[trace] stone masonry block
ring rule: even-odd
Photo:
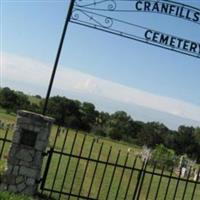
[[[36,192],[36,187],[34,186],[29,186],[27,187],[23,190],[23,192],[24,194],[29,195],[34,195]]]
[[[17,193],[18,192],[17,187],[16,185],[9,185],[8,189],[10,192]]]
[[[16,179],[16,183],[17,185],[23,182],[24,182],[24,177],[22,176],[18,176]]]
[[[44,151],[46,147],[46,142],[44,141],[39,141],[39,139],[36,143],[35,148],[37,151]]]
[[[13,143],[17,143],[17,145],[20,141],[20,132],[19,131],[15,131],[15,133],[13,137],[13,141],[12,139]]]
[[[14,175],[18,175],[19,171],[19,166],[15,165],[17,166],[14,166],[12,173]]]
[[[34,161],[33,160],[34,151],[33,150],[29,150],[21,149],[21,151],[20,149],[18,153],[17,151],[16,157],[20,160],[28,162]]]
[[[23,182],[19,184],[18,183],[17,188],[18,192],[22,192],[26,187],[26,184]]]
[[[35,185],[35,179],[31,178],[27,178],[26,183],[27,185],[32,186],[30,185]]]
[[[6,185],[8,184],[1,183],[0,186],[0,191],[7,191],[8,186]]]
[[[16,127],[15,129],[12,146],[11,146],[8,157],[8,168],[7,172],[3,176],[3,181],[1,178],[0,185],[0,190],[5,190],[9,192],[20,193],[30,195],[36,194],[36,190],[38,185],[37,180],[39,180],[41,175],[41,170],[43,158],[42,154],[45,150],[47,146],[50,133],[51,127],[54,121],[54,119],[40,114],[34,113],[27,111],[18,111]]]
[[[19,175],[21,175],[34,178],[36,177],[38,172],[36,172],[38,171],[27,167],[21,166],[19,171]]]

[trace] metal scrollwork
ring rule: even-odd
[[[106,32],[121,36],[126,38],[135,40],[140,42],[170,50],[180,53],[198,58],[200,58],[200,46],[199,42],[186,39],[173,35],[159,31],[153,29],[142,25],[131,22],[126,18],[119,19],[118,13],[128,13],[132,14],[136,12],[146,12],[145,5],[146,4],[141,4],[147,1],[129,0],[76,0],[74,8],[73,8],[70,22]],[[162,9],[156,11],[152,10],[147,12],[153,12],[154,13],[168,15],[175,17],[181,18],[187,20],[200,24],[200,9],[194,7],[169,0],[149,0],[149,5],[158,5],[154,7],[159,9],[158,2],[161,7],[162,5],[174,8],[176,7],[177,11],[173,13],[167,13],[163,8],[163,12],[161,12]],[[194,20],[189,19],[187,15],[180,17],[178,14],[185,9],[193,15],[194,15]],[[138,2],[140,2],[140,9],[138,9]],[[163,4],[167,2],[167,5]]]
[[[112,0],[110,0],[110,1],[107,7],[109,11],[113,11],[116,10],[117,6],[116,2]]]
[[[71,18],[73,20],[78,20],[81,13],[81,11],[79,10],[75,10],[77,9],[73,10]]]
[[[99,15],[94,13],[79,9],[74,9],[72,15],[72,20],[78,20],[78,22],[80,18],[84,17],[84,20],[85,22],[91,24],[91,23],[97,25],[95,26],[100,26],[104,28],[108,28],[112,27],[113,23],[113,19],[110,17],[105,16],[103,15]],[[86,21],[85,20],[86,18],[88,20]]]
[[[85,3],[83,0],[76,0],[75,5],[76,6],[80,8],[80,7],[83,8],[89,8],[91,9],[96,7],[97,6],[101,5],[101,8],[108,11],[112,11],[116,10],[117,6],[117,4],[115,0],[104,0],[94,1],[89,3]]]
[[[109,17],[106,17],[105,20],[106,27],[109,27],[107,28],[112,27],[113,23],[113,19]],[[105,26],[104,25],[104,27],[105,27]]]

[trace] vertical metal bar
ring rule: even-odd
[[[166,166],[163,166],[162,171],[160,175],[160,177],[157,189],[156,194],[154,199],[156,200],[158,197],[160,187],[161,183],[161,182],[163,175],[165,167]]]
[[[63,155],[62,154],[64,150],[64,149],[67,139],[69,129],[68,128],[65,134],[64,140],[62,145],[61,150],[59,157],[58,163],[57,166],[53,180],[53,181],[50,194],[49,197],[51,197],[52,193],[52,191],[54,188],[56,180],[60,165],[62,158]]]
[[[200,172],[200,167],[197,174],[197,179],[194,186],[192,194],[192,196],[191,200],[193,200],[195,195],[197,184],[199,180]]]
[[[146,199],[150,198],[149,197],[151,187],[154,175],[156,167],[156,163],[155,161],[153,168],[153,169],[150,180],[149,185],[147,190]]]
[[[121,149],[120,151],[119,149],[116,161],[114,165],[114,170],[113,170],[111,179],[108,191],[106,196],[106,200],[107,200],[110,192],[111,188],[114,178],[115,173],[117,166],[118,161],[121,153]]]
[[[176,195],[178,188],[180,180],[181,174],[181,167],[180,169],[179,176],[178,177],[176,185],[174,194],[173,199],[174,200],[176,199]]]
[[[170,184],[171,182],[171,180],[173,173],[174,168],[172,167],[170,174],[169,180],[168,181],[166,190],[164,200],[168,199],[167,198],[168,193]]]
[[[59,196],[58,200],[62,199],[61,198],[61,197],[63,190],[64,186],[68,171],[69,165],[71,161],[71,158],[73,157],[69,156],[67,163],[66,168],[64,172],[64,177],[62,182],[61,189],[59,192]],[[78,131],[76,131],[75,135],[71,149],[70,154],[72,154],[73,153],[76,140],[77,139]]]
[[[148,163],[148,159],[146,163],[145,161],[145,166],[143,172],[142,170],[141,180],[139,186],[138,193],[137,194],[137,198],[135,199],[139,200],[142,189],[143,184],[145,176],[146,170]]]
[[[45,115],[46,114],[47,106],[51,91],[55,75],[56,71],[60,56],[61,52],[65,37],[67,28],[71,17],[75,1],[76,0],[71,0],[68,11],[64,26],[62,34],[59,45],[56,57],[54,64],[53,70],[51,76],[46,97],[43,109],[43,115]]]
[[[98,164],[96,161],[95,165],[95,169],[94,170],[92,179],[89,190],[87,198],[88,197],[89,198],[91,193],[92,187],[96,173],[97,168]],[[99,161],[101,154],[103,146],[104,143],[102,141],[101,145],[97,160],[98,161]]]
[[[103,183],[103,182],[105,175],[108,165],[109,164],[106,164],[104,167],[103,174],[100,182],[99,189],[98,190],[96,199],[99,199],[100,194]],[[112,149],[112,145],[109,150],[108,157],[107,155],[106,163],[109,163],[107,162],[109,161]]]
[[[124,200],[128,199],[127,198],[128,193],[130,186],[133,174],[134,170],[135,170],[135,166],[137,162],[138,157],[135,157],[135,160],[134,160],[131,172],[128,182],[127,188],[125,194]]]
[[[141,177],[142,173],[143,172],[146,161],[147,160],[144,160],[142,166],[142,167],[139,171],[137,179],[136,185],[133,196],[133,200],[137,199],[136,198],[136,197],[138,190]]]
[[[189,179],[190,178],[191,170],[191,166],[189,169],[189,172],[187,176],[186,183],[184,188],[183,197],[182,195],[182,200],[184,200],[187,188]]]
[[[44,172],[44,174],[42,178],[42,182],[40,188],[43,192],[43,190],[46,182],[46,180],[48,173],[51,161],[53,153],[53,148],[49,148],[51,149],[48,151],[48,157],[46,165]]]
[[[60,135],[60,130],[61,126],[59,125],[57,128],[56,134],[53,145],[53,149],[54,149],[58,138],[59,133]]]
[[[4,149],[7,138],[9,130],[9,127],[7,127],[6,130],[4,137],[2,146],[0,154],[0,158],[2,159],[2,156]]]
[[[119,183],[117,190],[116,197],[115,195],[115,200],[117,200],[119,193],[120,188],[122,183],[123,175],[124,177],[125,167],[126,167],[129,156],[129,153],[127,153],[124,165],[121,175]]]
[[[95,139],[93,139],[92,142],[89,153],[88,158],[85,169],[84,168],[84,172],[81,183],[79,190],[78,196],[80,196],[84,183],[85,178],[87,171],[89,163],[89,158],[90,160],[91,156],[93,150]],[[81,198],[79,197],[78,197],[78,200]]]
[[[75,170],[72,180],[72,182],[69,192],[69,194],[73,193],[72,192],[72,191],[76,177],[77,172],[79,165],[81,157],[80,159],[80,157],[82,154],[83,148],[85,143],[86,137],[86,136],[85,134],[82,142],[80,151],[78,157],[78,159]],[[70,195],[68,196],[68,200],[70,199]]]

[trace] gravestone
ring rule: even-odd
[[[42,163],[43,159],[43,153],[47,146],[52,124],[54,120],[51,118],[38,114],[26,111],[18,111],[16,127],[14,133],[12,144],[8,157],[8,169],[1,178],[0,182],[0,191],[7,191],[17,193],[23,193],[29,195],[34,195],[37,191],[38,181],[40,180]]]

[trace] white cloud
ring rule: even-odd
[[[200,106],[195,105],[182,101],[171,98],[160,96],[143,91],[116,83],[98,78],[78,71],[70,68],[59,66],[57,72],[55,82],[53,87],[59,90],[65,91],[78,92],[86,95],[91,94],[102,97],[111,99],[122,102],[122,103],[135,104],[149,108],[159,111],[194,120],[200,121]],[[37,87],[47,87],[51,72],[52,66],[30,58],[9,54],[3,54],[3,63],[5,84],[12,81],[15,82],[24,82],[24,84],[33,86]]]

